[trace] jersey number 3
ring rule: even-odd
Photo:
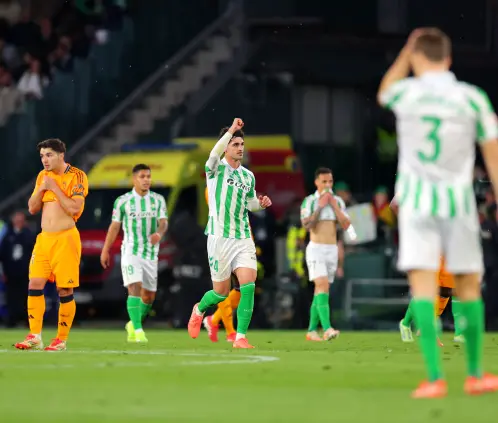
[[[437,161],[440,155],[441,151],[441,141],[439,137],[439,130],[442,122],[441,119],[433,116],[422,116],[421,119],[426,124],[430,125],[430,129],[426,136],[426,140],[432,144],[432,150],[430,154],[426,154],[426,152],[420,151],[418,153],[418,158],[423,162],[427,163],[431,163]]]

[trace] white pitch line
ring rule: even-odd
[[[258,363],[278,361],[278,357],[271,356],[251,355],[245,355],[221,353],[205,353],[185,352],[170,350],[163,350],[159,351],[149,350],[142,351],[138,350],[102,350],[98,351],[94,350],[71,350],[63,352],[64,356],[75,354],[122,355],[154,355],[178,357],[214,357],[218,360],[200,361],[202,360],[184,361],[177,363],[184,366],[211,365],[240,364],[254,364]],[[71,367],[74,365],[61,363],[60,365],[45,365],[41,364],[36,368],[50,368]],[[13,354],[22,355],[19,351],[13,350],[1,349],[0,353]],[[99,363],[94,367],[107,368],[115,367],[113,365],[109,366],[104,363]],[[16,365],[8,365],[3,368],[17,368]],[[42,351],[28,351],[28,353],[36,352],[41,354]],[[128,366],[125,362],[122,366]],[[116,362],[116,367],[120,366]],[[77,367],[85,367],[80,365]],[[26,366],[20,366],[25,368]]]

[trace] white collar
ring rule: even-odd
[[[142,198],[148,198],[150,195],[150,189],[145,196],[141,196],[135,189],[136,188],[133,188],[132,193],[135,197],[137,197],[141,199]]]
[[[420,79],[428,80],[441,79],[456,80],[456,77],[453,72],[449,71],[428,71],[419,76]]]
[[[242,165],[238,165],[240,166],[236,168],[234,168],[230,165],[226,159],[227,158],[223,158],[222,161],[222,163],[226,165],[229,169],[230,170],[233,172],[238,171]]]

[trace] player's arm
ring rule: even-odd
[[[168,216],[166,202],[162,195],[159,199],[159,205],[158,203],[159,211],[158,215],[159,223],[157,231],[151,235],[150,240],[153,245],[155,245],[160,242],[167,230],[168,226]]]
[[[40,173],[37,178],[34,190],[28,202],[28,210],[31,215],[35,215],[41,210],[42,206],[42,201],[44,193],[47,189],[45,184],[43,180],[43,175],[44,174]]]
[[[114,201],[112,216],[112,220],[107,232],[105,241],[102,250],[100,259],[103,267],[105,270],[110,264],[110,250],[116,239],[119,234],[124,215],[124,209],[125,201],[120,197]]]
[[[205,165],[205,171],[208,178],[212,178],[216,175],[219,164],[222,156],[226,150],[227,147],[235,132],[241,129],[244,125],[243,121],[239,118],[235,118],[229,130],[220,138],[211,151],[208,159]]]
[[[332,195],[330,197],[330,203],[333,209],[336,216],[337,220],[342,228],[345,232],[351,225],[350,219],[346,212],[345,204],[342,199],[336,197]]]
[[[256,196],[255,185],[255,178],[252,174],[252,178],[250,190],[247,195],[247,201],[246,206],[248,210],[252,212],[256,212],[267,208],[271,206],[272,202],[268,196],[264,196],[262,195]]]
[[[328,199],[323,194],[319,200],[317,209],[312,212],[311,207],[313,199],[307,197],[303,202],[301,206],[301,222],[304,228],[309,231],[315,227],[318,222],[319,217],[322,210],[327,205]]]
[[[377,100],[380,105],[389,109],[393,108],[395,102],[399,100],[404,90],[403,83],[402,81],[407,78],[410,72],[410,58],[415,40],[421,34],[421,30],[415,30],[410,35],[407,42],[392,65],[390,67],[382,79],[377,94]]]
[[[477,134],[483,157],[486,167],[496,198],[498,198],[498,123],[496,114],[486,93],[481,90],[473,91],[471,99],[477,110]]]
[[[67,214],[74,216],[80,213],[84,205],[86,193],[87,193],[87,183],[82,180],[76,183],[76,185],[72,188],[70,197],[65,194],[57,184],[55,180],[49,176],[45,176],[44,179],[48,190],[52,191],[63,209],[65,210]],[[86,179],[86,175],[82,174],[80,177]]]

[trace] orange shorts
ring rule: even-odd
[[[65,231],[51,233],[41,232],[37,237],[30,262],[29,271],[29,279],[39,278],[47,280],[55,280],[56,284],[58,288],[75,288],[79,286],[79,272],[82,246],[78,230],[75,227]]]
[[[453,289],[455,288],[455,284],[453,275],[445,270],[444,267],[441,267],[438,273],[438,282],[440,287],[445,288],[449,288]]]

